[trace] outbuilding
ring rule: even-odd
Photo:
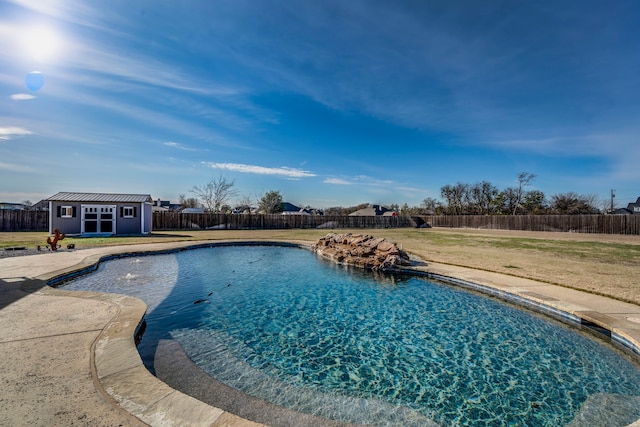
[[[150,195],[138,194],[81,193],[71,192],[60,192],[46,199],[49,204],[49,233],[53,235],[53,230],[57,229],[63,234],[88,236],[97,235],[135,235],[152,233],[152,211],[153,201]]]

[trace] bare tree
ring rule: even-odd
[[[198,207],[198,202],[197,198],[192,198],[194,197],[188,198],[184,195],[186,194],[180,194],[179,197],[179,204],[184,208],[194,208]]]
[[[447,185],[441,187],[441,197],[447,201],[447,209],[450,214],[457,215],[463,214],[464,205],[468,198],[468,184],[458,182],[455,186]]]
[[[589,213],[598,213],[606,211],[606,207],[605,209],[599,209],[599,206],[603,205],[603,202],[596,194],[583,194],[582,197],[586,205],[591,208],[591,212]],[[605,204],[607,202],[605,201],[604,201]]]
[[[513,215],[516,215],[518,207],[520,206],[523,200],[524,196],[524,188],[529,185],[530,185],[532,181],[536,178],[536,175],[531,173],[525,172],[520,172],[518,175],[518,186],[515,190],[515,202],[513,206]]]
[[[490,183],[486,181],[485,181],[468,186],[467,195],[468,205],[467,209],[469,214],[476,214],[483,215],[489,213],[492,202],[498,193],[498,189]]]
[[[206,184],[201,187],[195,186],[189,191],[202,200],[203,203],[207,210],[215,212],[219,212],[222,206],[231,198],[238,194],[234,187],[234,181],[226,181],[228,180],[220,175],[217,179],[213,178]]]
[[[439,201],[434,198],[430,197],[428,197],[423,200],[421,205],[424,209],[426,214],[433,214],[437,211],[436,210],[440,205]]]
[[[614,204],[613,206],[612,200],[604,199],[599,199],[599,201],[594,206],[599,209],[600,212],[607,213],[612,213],[615,209]]]
[[[498,188],[494,186],[494,185],[487,181],[482,181],[479,185],[480,190],[481,194],[481,210],[485,213],[490,213],[493,202],[499,192]]]
[[[519,195],[518,188],[514,187],[508,187],[499,194],[503,208],[503,212],[507,215],[516,211],[519,204],[518,199]]]
[[[250,213],[253,203],[252,199],[248,196],[244,196],[236,203],[235,210],[242,213],[246,212]]]
[[[334,207],[329,207],[324,210],[324,215],[347,215],[349,214],[365,208],[370,205],[367,203],[363,203],[355,206],[347,207],[338,206]]]

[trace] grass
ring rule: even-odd
[[[70,243],[76,244],[76,247],[96,247],[105,246],[124,245],[156,241],[167,241],[180,238],[176,235],[165,235],[159,234],[157,235],[141,237],[137,236],[133,237],[93,237],[89,238],[75,237],[66,237],[58,243],[64,246]],[[21,246],[34,248],[39,245],[44,247],[46,244],[48,233],[40,232],[2,232],[0,235],[0,249]]]
[[[621,300],[640,304],[640,236],[594,235],[571,233],[525,232],[513,232],[489,230],[435,228],[431,229],[387,229],[341,230],[294,229],[290,230],[205,230],[160,232],[141,237],[103,237],[89,238],[67,237],[59,243],[64,247],[71,242],[79,249],[91,247],[177,241],[214,240],[282,240],[312,243],[329,232],[341,233],[348,232],[367,234],[388,238],[402,245],[403,249],[426,261],[458,265],[524,277],[613,297]],[[46,244],[47,233],[19,232],[0,232],[0,248],[22,246],[35,248]]]

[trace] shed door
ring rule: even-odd
[[[81,234],[88,234],[98,233],[102,234],[116,234],[116,205],[82,205],[82,223]]]

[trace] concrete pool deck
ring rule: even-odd
[[[109,426],[177,425],[186,426],[257,426],[261,425],[208,405],[171,388],[149,373],[143,365],[135,346],[134,336],[146,309],[145,304],[135,298],[116,295],[58,290],[46,286],[47,281],[62,274],[92,266],[103,256],[126,253],[167,250],[214,242],[176,242],[87,249],[0,259],[0,425],[19,425],[42,426],[56,425]],[[414,269],[441,276],[478,284],[565,312],[603,328],[640,350],[640,306],[567,288],[501,274],[429,262]],[[639,420],[631,425],[640,426]]]

